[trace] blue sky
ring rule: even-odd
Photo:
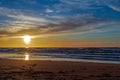
[[[119,38],[120,32],[120,0],[0,0],[0,37],[10,37],[27,35],[38,36],[36,37],[49,35],[54,36],[56,36],[56,38],[61,37],[66,39],[67,38],[72,41],[73,39],[73,42],[86,41],[90,41],[95,42],[93,41],[99,42],[103,42],[119,44],[120,42],[120,36]]]

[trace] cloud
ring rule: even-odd
[[[26,23],[22,23],[14,24],[14,26],[11,26],[0,28],[0,35],[3,36],[3,35],[6,36],[12,36],[10,37],[17,36],[21,36],[26,34],[27,35],[31,35],[35,36],[40,35],[52,35],[61,34],[65,34],[70,33],[68,34],[75,33],[80,33],[92,31],[97,30],[106,29],[106,30],[114,26],[115,23],[113,22],[112,24],[112,21],[102,20],[104,19],[98,19],[92,16],[90,18],[90,15],[86,14],[87,15],[83,14],[85,15],[80,15],[73,17],[65,19],[64,19],[60,22],[56,24],[56,23],[49,22],[48,24],[41,25],[43,24],[39,23],[41,24],[30,24],[33,22]],[[18,20],[19,18],[20,17],[21,20],[21,17],[24,22],[27,18],[27,21],[39,21],[39,18],[36,18],[25,16],[18,16]],[[44,22],[44,20],[46,24],[46,22],[47,21],[43,19],[42,22]],[[17,17],[15,16],[11,16],[15,18]],[[112,25],[112,26],[109,25],[113,24]]]
[[[30,24],[38,24],[36,23],[42,24],[46,24],[50,22],[49,20],[41,17],[36,17],[24,15],[8,15],[8,16],[17,20],[17,23],[18,21],[20,25],[20,23],[23,24],[21,23],[25,24],[23,23]],[[16,21],[15,20],[15,22],[16,22]]]
[[[43,13],[45,10],[45,13],[43,14],[33,10],[33,11],[31,10],[6,8],[7,7],[0,7],[0,16],[4,17],[0,22],[0,36],[21,36],[26,34],[29,35],[54,35],[59,34],[76,33],[80,33],[92,31],[106,29],[104,30],[108,30],[112,28],[114,27],[112,26],[118,26],[118,23],[120,22],[109,20],[104,19],[106,18],[100,18],[94,17],[94,15],[93,13],[80,13],[82,12],[81,9],[84,12],[88,11],[89,12],[89,10],[99,8],[101,4],[100,0],[60,0],[61,2],[62,3],[55,4],[51,7],[48,7],[43,10]],[[108,6],[115,10],[118,10],[119,12],[119,8],[114,5],[111,5],[110,3],[106,2],[107,3],[110,5]],[[64,14],[55,13],[55,11],[58,12],[64,12]],[[74,12],[75,9],[77,13],[74,13]],[[78,10],[81,11],[81,12],[77,12]],[[74,14],[75,15],[71,15],[73,12]],[[51,15],[48,14],[50,13]],[[70,12],[71,10],[71,14]],[[41,14],[43,15],[40,15]]]
[[[1,10],[0,15],[7,16],[9,14],[15,15],[18,14],[22,14],[28,12],[28,10],[24,11],[26,10],[16,9],[10,8],[12,9],[4,7],[0,7],[0,12]]]
[[[118,7],[114,7],[116,6],[109,5],[109,7],[116,11],[120,12],[120,8]]]
[[[84,9],[88,8],[86,9],[91,8],[92,3],[93,5],[93,0],[83,0],[85,1],[77,0],[61,0],[62,3],[63,1],[63,3],[68,5],[69,6],[79,8]]]
[[[50,9],[46,9],[46,12],[49,13],[53,12],[54,11]]]
[[[104,3],[110,8],[116,11],[120,12],[120,0],[104,0]]]
[[[56,10],[56,12],[69,12],[75,10],[80,10],[78,11],[82,10],[86,10],[95,9],[99,9],[101,4],[101,0],[59,0],[62,2],[59,4],[54,5],[54,7]]]
[[[1,10],[0,17],[2,17],[1,21],[0,19],[0,25],[1,23],[0,27],[14,26],[18,25],[16,26],[20,26],[22,23],[22,25],[26,24],[31,25],[29,24],[34,25],[32,24],[39,25],[37,24],[42,25],[52,23],[57,24],[59,19],[60,19],[60,18],[56,16],[55,18],[55,16],[51,16],[50,18],[50,16],[42,15],[32,12],[34,11],[28,10],[14,9],[12,9],[4,7],[0,7],[0,12]],[[54,22],[53,19],[56,19]]]

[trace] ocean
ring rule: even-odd
[[[116,63],[120,63],[120,48],[115,47],[113,48],[109,48],[103,47],[105,48],[0,48],[0,58],[6,59],[10,59],[25,60],[58,60],[62,61],[60,60],[67,61],[80,61],[95,62],[105,62],[112,63],[110,62]]]

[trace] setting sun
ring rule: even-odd
[[[31,39],[31,36],[27,35],[25,36],[23,36],[24,42],[27,44],[29,44]]]

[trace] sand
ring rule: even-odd
[[[101,63],[83,62],[79,62],[61,61],[51,61],[45,60],[47,61],[35,60],[37,61],[33,60],[28,61],[20,60],[10,60],[0,59],[0,80],[120,80],[120,64]]]

